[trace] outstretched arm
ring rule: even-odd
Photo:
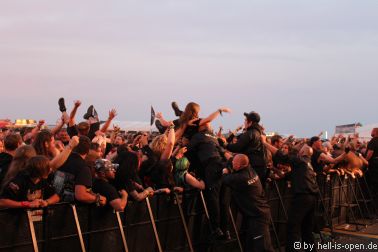
[[[209,123],[216,119],[219,115],[222,115],[220,114],[224,112],[226,113],[230,113],[231,111],[232,110],[226,107],[221,107],[223,108],[220,108],[216,111],[209,115],[208,117],[201,120],[199,125],[201,126],[207,123]]]
[[[113,109],[109,111],[109,115],[107,120],[104,124],[100,130],[101,131],[105,133],[106,133],[106,132],[110,125],[112,120],[114,119],[117,114],[117,111],[114,109]]]
[[[273,155],[275,155],[277,153],[278,149],[266,141],[266,135],[261,135],[261,139],[263,143],[266,147],[272,154]]]

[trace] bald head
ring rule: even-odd
[[[313,153],[313,149],[309,146],[308,145],[304,145],[299,152],[299,157],[311,157]]]
[[[373,128],[371,134],[372,137],[378,137],[378,128]]]
[[[233,169],[235,170],[239,170],[244,168],[248,166],[249,166],[249,160],[247,156],[243,154],[237,154],[233,159]]]

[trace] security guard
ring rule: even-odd
[[[271,218],[269,205],[268,204],[259,177],[254,170],[250,167],[248,157],[243,154],[238,154],[233,159],[233,168],[234,172],[230,174],[229,170],[223,168],[223,183],[231,188],[233,198],[237,206],[240,210],[243,216],[243,221],[247,226],[245,247],[244,251],[254,251],[258,252],[263,251],[275,251],[272,247],[269,229],[269,225]]]
[[[226,149],[234,153],[238,153],[247,155],[249,159],[249,162],[258,175],[262,184],[263,188],[265,187],[265,182],[267,178],[267,169],[266,154],[264,145],[261,140],[261,136],[263,132],[263,128],[259,125],[260,119],[260,115],[253,111],[249,113],[244,113],[245,118],[244,125],[245,132],[240,135],[237,142],[233,144],[231,142],[230,144],[224,143]]]
[[[225,160],[225,155],[227,156],[224,149],[219,144],[218,138],[214,135],[210,124],[208,123],[199,128],[200,131],[193,136],[188,146],[187,145],[188,152],[194,153],[197,157],[203,170],[204,178],[206,187],[204,192],[208,207],[212,232],[211,239],[219,239],[228,238],[228,210],[230,198],[227,194],[227,190],[221,190],[222,186],[222,169],[226,167]],[[223,196],[219,196],[221,192]]]

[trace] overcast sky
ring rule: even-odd
[[[0,3],[0,71],[1,95],[0,118],[14,119],[19,118],[45,119],[49,122],[54,123],[59,115],[57,100],[62,96],[66,98],[69,110],[74,99],[81,99],[83,104],[78,113],[81,118],[89,104],[93,104],[103,119],[107,114],[107,110],[113,107],[118,108],[118,120],[148,121],[150,104],[158,111],[162,111],[167,118],[174,118],[169,102],[176,100],[183,108],[187,102],[194,101],[201,105],[201,115],[205,116],[220,106],[227,106],[233,109],[233,113],[220,118],[214,124],[214,128],[222,124],[225,129],[234,128],[243,122],[243,112],[254,110],[261,114],[262,122],[267,129],[286,134],[294,133],[300,136],[312,136],[325,129],[333,133],[335,125],[358,122],[365,124],[377,122],[378,60],[378,0],[353,1],[343,0],[295,1],[209,0],[59,1],[20,1],[8,0]]]

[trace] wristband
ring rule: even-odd
[[[25,208],[29,208],[30,206],[30,202],[28,201],[22,201],[21,203],[21,207]]]
[[[100,206],[100,194],[96,194],[96,199],[95,200],[96,206]]]
[[[221,116],[223,116],[222,111],[220,108],[218,111]]]

